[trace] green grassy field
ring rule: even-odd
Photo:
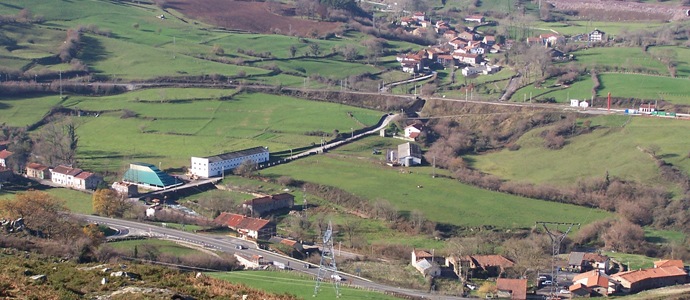
[[[584,223],[609,216],[609,213],[576,206],[523,198],[489,191],[465,185],[451,179],[439,178],[431,178],[429,169],[410,168],[411,174],[401,174],[397,168],[384,167],[380,161],[370,161],[334,154],[314,156],[291,163],[263,170],[261,175],[274,177],[289,175],[295,178],[339,187],[354,194],[371,200],[385,199],[396,205],[404,215],[414,209],[422,210],[429,220],[463,226],[472,226],[491,225],[504,228],[525,227],[533,226],[534,221],[546,215]],[[417,188],[418,184],[424,188]]]
[[[661,259],[648,257],[641,255],[620,253],[620,252],[605,251],[601,253],[610,257],[627,266],[629,266],[630,270],[635,270],[648,268],[652,268],[654,261],[657,261]]]
[[[61,101],[58,95],[36,95],[38,96],[26,97],[3,97],[0,100],[0,120],[7,125],[21,127],[34,123],[40,120],[45,114],[49,112],[51,107],[59,104]]]
[[[593,31],[595,28],[603,31],[607,34],[617,36],[620,32],[621,28],[627,28],[629,32],[641,29],[650,30],[663,26],[665,23],[652,21],[644,22],[610,22],[584,21],[574,20],[568,22],[576,25],[572,25],[556,22],[537,22],[534,27],[552,29],[564,35],[573,35],[583,33],[587,33]]]
[[[534,100],[550,98],[554,98],[557,103],[565,103],[569,101],[569,99],[576,99],[585,100],[591,98],[591,89],[593,86],[593,82],[590,76],[582,76],[576,81],[566,88],[553,87],[545,88],[555,84],[555,79],[549,79],[543,84],[544,88],[535,88],[533,84],[529,85],[517,90],[511,97],[511,101],[521,102],[525,99],[529,100],[529,96],[531,91]]]
[[[94,214],[92,203],[92,195],[78,191],[64,188],[46,188],[44,186],[35,187],[41,191],[45,192],[65,201],[65,205],[71,212],[83,214]],[[10,191],[6,189],[0,190],[0,199],[6,199],[13,198],[16,192],[25,192],[25,187],[24,190],[14,190]]]
[[[643,52],[641,48],[637,47],[596,47],[577,51],[572,53],[575,57],[577,63],[590,67],[597,66],[606,66],[611,68],[616,67],[622,68],[628,71],[635,67],[641,67],[657,71],[660,74],[669,75],[668,68],[659,60]]]
[[[665,185],[669,184],[660,178],[654,161],[647,155],[638,150],[637,146],[644,148],[651,144],[658,144],[661,148],[659,156],[683,170],[690,170],[690,160],[685,158],[689,148],[688,141],[690,137],[689,124],[683,121],[665,119],[634,117],[623,129],[619,126],[629,118],[625,116],[601,116],[592,118],[592,126],[610,126],[612,127],[598,129],[591,133],[578,136],[567,140],[566,146],[560,150],[549,150],[543,147],[543,139],[539,135],[544,128],[535,129],[522,136],[517,143],[522,146],[518,151],[505,150],[484,155],[474,155],[467,158],[474,160],[473,167],[485,172],[496,175],[504,179],[563,185],[574,184],[580,178],[603,177],[606,171],[612,176],[652,185],[657,184]]]
[[[312,297],[314,292],[315,281],[311,276],[300,274],[293,272],[287,273],[283,272],[261,271],[235,271],[237,272],[215,273],[205,273],[211,277],[237,283],[243,283],[267,291],[277,293],[287,293],[292,294],[299,298],[308,299]],[[379,293],[346,287],[341,287],[342,298],[349,299],[387,300],[396,298]],[[330,283],[325,282],[317,296],[318,299],[338,299]]]
[[[676,78],[640,75],[618,74],[600,74],[599,77],[601,84],[596,95],[600,97],[605,97],[609,91],[614,97],[627,97],[639,99],[647,99],[651,100],[658,99],[663,99],[672,103],[685,104],[690,104],[690,80],[682,78]]]
[[[669,49],[673,50],[676,54],[675,62],[676,66],[675,67],[677,71],[676,76],[679,77],[690,77],[690,51],[687,47],[669,46],[656,46],[652,47],[649,47],[647,51],[656,56],[663,49]]]
[[[118,249],[124,249],[128,250],[133,251],[135,246],[136,246],[139,254],[142,258],[145,252],[144,245],[147,244],[152,246],[156,246],[161,253],[166,253],[178,256],[200,253],[200,251],[189,248],[170,241],[153,239],[146,239],[142,240],[131,240],[114,242],[108,243],[111,247]]]
[[[270,147],[272,152],[297,148],[320,142],[320,137],[303,135],[308,131],[319,130],[330,133],[336,128],[341,132],[349,132],[351,128],[357,129],[377,123],[382,113],[336,104],[310,101],[287,97],[255,93],[238,95],[230,101],[206,100],[167,103],[153,102],[135,102],[138,97],[140,101],[181,100],[191,98],[213,98],[230,94],[235,90],[203,89],[150,89],[115,96],[99,97],[72,96],[64,102],[65,106],[94,111],[128,109],[138,113],[138,118],[121,119],[122,112],[103,113],[98,117],[78,117],[80,141],[78,156],[84,160],[82,167],[94,171],[104,171],[107,164],[110,172],[129,162],[129,158],[153,163],[162,162],[164,168],[186,166],[191,155],[203,156],[261,145]],[[48,102],[41,102],[44,98],[31,98],[11,103],[20,107],[22,103],[42,103],[44,111],[49,109]],[[28,115],[14,114],[17,119],[7,118],[8,122],[27,123]],[[34,123],[42,115],[33,113]],[[357,122],[347,115],[348,111],[352,113]],[[175,145],[175,147],[161,147],[161,145]]]
[[[678,244],[676,245],[681,245],[685,243],[687,236],[681,232],[666,230],[654,230],[646,227],[645,232],[645,239],[649,242],[660,244],[664,244],[672,242]]]

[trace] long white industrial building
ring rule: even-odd
[[[190,172],[195,175],[207,178],[221,175],[223,171],[233,169],[239,166],[244,160],[250,160],[256,163],[261,163],[269,160],[269,151],[268,147],[257,147],[208,157],[191,157],[191,167]]]

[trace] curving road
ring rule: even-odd
[[[255,244],[251,242],[227,236],[217,236],[192,233],[169,228],[165,228],[143,223],[97,216],[74,214],[77,216],[89,222],[107,225],[119,231],[118,236],[125,236],[131,234],[147,235],[153,237],[184,241],[200,245],[209,249],[229,253],[235,253],[235,251],[249,255],[255,254],[262,255],[267,262],[277,261],[294,268],[294,270],[317,276],[318,268],[313,267],[308,269],[301,267],[306,263],[302,261],[287,257],[271,252],[257,248]],[[464,300],[469,298],[439,295],[426,292],[379,284],[366,279],[349,274],[344,274],[346,281],[343,283],[384,292],[394,292],[416,297],[455,300]],[[240,250],[236,249],[236,245],[243,245],[246,249]]]

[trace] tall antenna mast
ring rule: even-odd
[[[333,233],[331,220],[329,222],[328,227],[323,237],[324,244],[317,279],[313,296],[316,297],[322,281],[326,278],[330,278],[333,284],[334,290],[337,298],[341,297],[340,288],[340,281],[341,277],[338,275],[335,258],[335,254],[332,237]]]
[[[547,222],[535,222],[535,226],[541,224],[551,239],[552,243],[552,264],[551,268],[552,284],[550,290],[551,299],[555,299],[556,295],[556,288],[558,286],[553,284],[557,282],[559,270],[556,266],[557,262],[557,258],[560,253],[560,247],[561,243],[567,235],[574,225],[580,227],[580,223],[569,223]],[[568,226],[567,230],[562,233],[558,231],[559,226]],[[547,225],[555,225],[554,231],[552,232]]]

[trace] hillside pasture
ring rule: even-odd
[[[213,272],[205,273],[211,277],[222,280],[226,280],[235,283],[243,283],[267,291],[280,294],[287,293],[292,294],[301,299],[307,299],[314,296],[315,279],[311,276],[295,272],[251,271],[234,271],[236,272],[216,273]],[[398,299],[381,293],[348,287],[341,287],[341,293],[343,298],[357,300],[389,300]],[[332,285],[328,282],[324,282],[317,297],[320,299],[327,299],[331,300],[339,299],[334,292]]]
[[[653,100],[658,99],[662,99],[672,103],[681,104],[690,104],[690,80],[685,78],[677,78],[629,74],[600,74],[599,77],[601,84],[597,92],[598,97],[606,97],[609,91],[613,97],[618,97]]]
[[[610,68],[616,67],[629,72],[636,68],[642,68],[655,71],[663,75],[669,75],[668,68],[659,60],[643,52],[641,48],[637,47],[594,47],[573,52],[577,63],[584,65],[590,68],[594,67],[603,66]]]
[[[315,29],[321,34],[324,34],[339,27],[343,23],[333,22],[323,22],[283,16],[271,13],[266,7],[265,3],[261,2],[230,1],[214,0],[182,0],[171,3],[171,7],[194,19],[198,19],[204,22],[227,28],[244,30],[257,33],[270,34],[274,28],[280,29],[283,34],[287,34],[291,31],[305,36],[310,30]]]
[[[501,228],[527,228],[533,226],[534,222],[548,215],[556,219],[585,223],[610,216],[611,214],[598,210],[564,204],[524,198],[485,190],[463,184],[448,178],[431,178],[429,170],[417,171],[417,168],[409,168],[410,174],[401,173],[399,169],[385,166],[379,161],[372,161],[333,154],[313,156],[290,163],[262,170],[262,176],[279,177],[285,175],[298,179],[339,187],[358,196],[371,200],[386,199],[396,206],[404,215],[415,209],[423,211],[426,217],[431,221],[463,226],[475,227],[489,225]]]
[[[690,137],[690,123],[685,121],[645,117],[632,117],[625,127],[619,127],[630,117],[624,116],[600,116],[591,118],[593,126],[602,125],[593,132],[568,139],[566,144],[561,150],[548,150],[543,145],[544,141],[540,134],[545,128],[537,128],[523,135],[516,143],[522,147],[516,151],[504,150],[487,154],[467,156],[474,162],[470,166],[484,172],[498,176],[502,179],[559,185],[572,185],[580,179],[597,177],[602,179],[607,171],[612,176],[645,184],[666,186],[670,184],[660,177],[654,160],[644,153],[638,150],[638,146],[644,149],[651,144],[659,145],[661,149],[659,156],[684,171],[690,170],[690,161],[686,157],[689,148],[688,141]]]
[[[44,115],[50,111],[51,107],[58,105],[61,101],[58,95],[34,95],[36,96],[10,97],[3,96],[0,100],[0,118],[1,122],[9,126],[14,126],[21,127],[35,123],[41,119]]]
[[[287,97],[256,93],[241,94],[228,101],[212,100],[183,101],[187,98],[215,98],[222,93],[229,95],[235,90],[203,89],[150,89],[120,95],[103,97],[89,97],[73,96],[66,102],[66,106],[95,111],[127,109],[136,113],[137,117],[122,119],[122,112],[103,113],[98,118],[90,117],[79,118],[80,124],[78,131],[80,138],[79,157],[84,159],[84,167],[90,170],[102,171],[107,166],[112,171],[128,163],[127,158],[152,163],[162,162],[168,168],[189,165],[189,156],[205,156],[257,146],[268,146],[272,152],[294,149],[320,142],[321,136],[307,136],[306,132],[319,130],[331,134],[335,128],[341,132],[349,132],[351,128],[358,129],[363,126],[347,115],[349,111],[360,122],[368,126],[376,124],[382,113],[369,110],[329,103],[310,101]],[[161,95],[179,100],[171,102],[160,101]],[[161,147],[161,145],[176,145],[173,147]],[[150,99],[157,102],[142,102]],[[134,101],[138,97],[140,102]]]
[[[677,54],[674,60],[676,71],[676,77],[690,77],[690,51],[687,47],[669,46],[654,46],[648,48],[648,52],[654,55],[658,55],[660,51],[666,49],[670,49]]]

